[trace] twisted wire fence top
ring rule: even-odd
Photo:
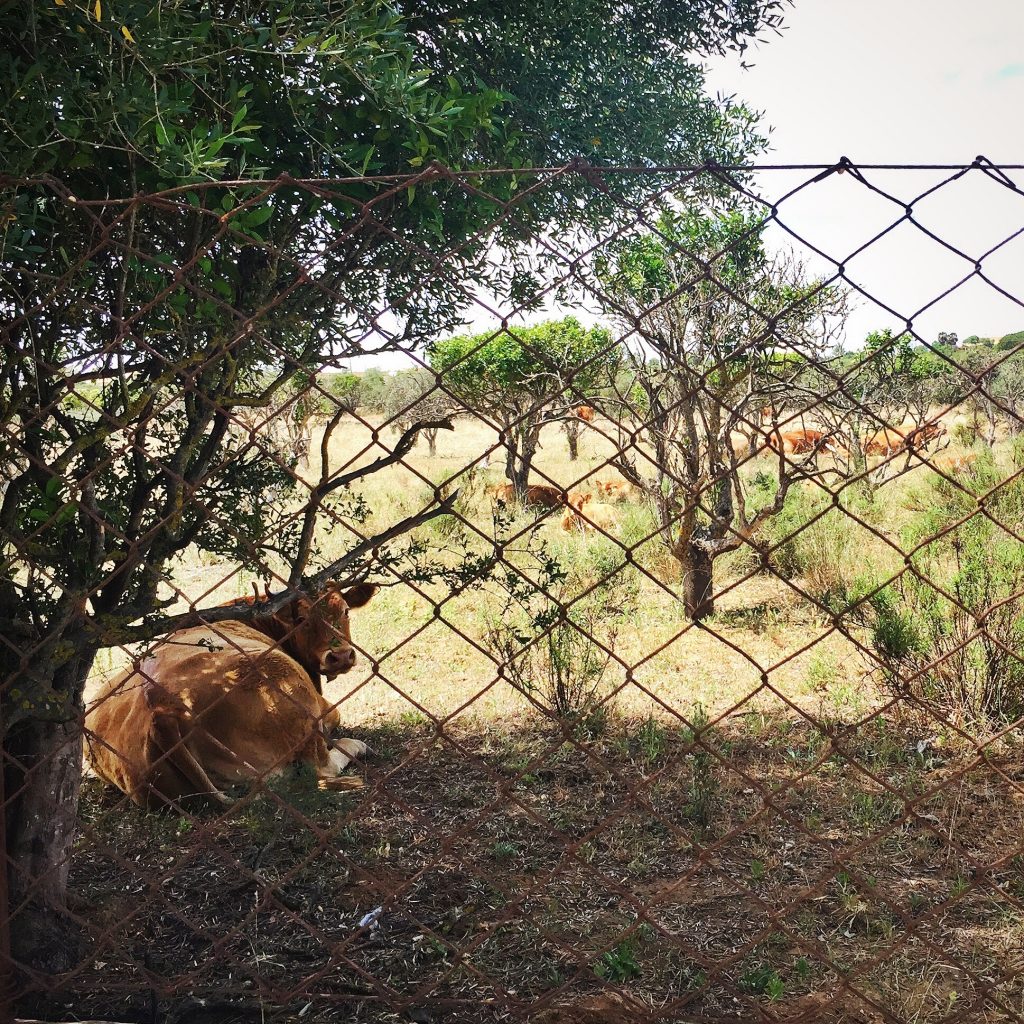
[[[819,165],[486,169],[338,179],[211,182],[126,198],[71,195],[57,178],[0,182],[2,344],[2,694],[8,983],[24,1016],[182,1019],[204,999],[232,1013],[382,1020],[1011,1021],[1024,1019],[1024,760],[1024,358],[1022,165],[858,165],[847,159]],[[23,951],[37,914],[59,892],[67,943],[44,964]],[[19,839],[34,807],[52,815],[68,845],[55,856]],[[996,338],[957,336],[975,323],[1005,325]]]

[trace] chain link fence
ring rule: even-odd
[[[121,200],[70,195],[57,179],[2,182],[2,653],[4,870],[2,957],[11,1013],[49,1021],[838,1021],[896,1023],[1024,1020],[1024,478],[1024,334],[958,339],[943,317],[1013,323],[1021,314],[1022,171],[979,160],[962,167],[595,168],[588,165],[454,174],[439,165],[402,177],[209,183]]]

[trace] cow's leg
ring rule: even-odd
[[[147,787],[149,800],[159,805],[181,797],[205,796],[224,807],[232,806],[234,802],[211,779],[188,747],[180,716],[183,712],[175,706],[169,709],[158,702],[151,692],[146,692],[145,696],[153,711],[149,748],[155,762],[151,769]],[[170,772],[160,770],[161,764],[165,764]]]
[[[329,758],[332,765],[336,766],[339,774],[353,761],[366,756],[371,752],[369,747],[363,742],[350,738],[342,738],[331,741],[330,745]]]
[[[363,788],[364,783],[360,776],[344,775],[345,769],[357,758],[366,754],[370,749],[360,741],[348,738],[331,741],[328,747],[326,764],[319,772],[319,788],[327,790],[337,791]]]

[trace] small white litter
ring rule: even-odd
[[[379,927],[379,919],[383,912],[383,907],[379,906],[362,917],[357,925],[361,928],[368,926],[370,927],[371,932],[375,930]]]

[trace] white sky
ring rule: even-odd
[[[734,95],[763,113],[762,125],[771,128],[771,149],[764,162],[828,164],[846,155],[855,163],[903,164],[970,163],[979,153],[997,164],[1024,164],[1024,0],[798,0],[787,13],[785,31],[749,51],[741,58],[718,59],[709,64],[708,91]],[[895,316],[871,300],[861,298],[847,327],[847,345],[856,349],[869,331],[887,326],[901,331],[909,318],[924,339],[933,341],[940,330],[997,337],[1024,327],[1024,234],[982,260],[983,273],[1017,300],[1011,300],[975,276],[923,312],[918,312],[974,270],[973,261],[1024,227],[1024,171],[1008,171],[1017,193],[975,170],[912,206],[919,227],[906,222],[850,260],[852,251],[904,214],[903,205],[948,176],[948,172],[864,171],[869,182],[897,196],[899,205],[875,195],[850,174],[834,175],[779,205],[779,222],[847,267],[847,278],[896,312]],[[773,201],[811,176],[811,172],[762,172],[757,179],[762,195]],[[809,250],[775,227],[766,235],[770,243],[809,256]],[[472,328],[485,330],[494,320],[481,310],[472,315]],[[967,261],[921,231],[922,227],[968,255]],[[408,365],[403,358],[365,360],[389,367]],[[832,268],[812,257],[810,266],[816,273]]]
[[[774,163],[828,163],[846,155],[855,163],[904,164],[969,163],[980,153],[996,163],[1024,163],[1024,0],[795,0],[783,32],[745,54],[746,70],[737,58],[712,62],[708,78],[709,90],[737,96],[764,114],[763,122],[772,127],[770,161]],[[973,269],[972,264],[952,254],[907,222],[848,264],[848,277],[913,322],[925,339],[933,340],[939,330],[997,336],[1024,328],[1024,308],[975,278],[919,317],[917,311]],[[1024,227],[1024,193],[1015,193],[974,171],[914,205],[914,216],[926,229],[974,258]],[[840,260],[903,212],[899,207],[875,196],[847,174],[814,186],[781,206],[778,219],[823,250]],[[983,260],[983,271],[1005,290],[1024,301],[1024,237]],[[939,172],[864,172],[868,180],[908,202],[945,176]],[[876,326],[906,326],[865,300],[847,329],[851,345]],[[764,193],[774,199],[801,176],[767,172],[759,177]],[[1024,186],[1024,171],[1007,172],[1019,188]]]

